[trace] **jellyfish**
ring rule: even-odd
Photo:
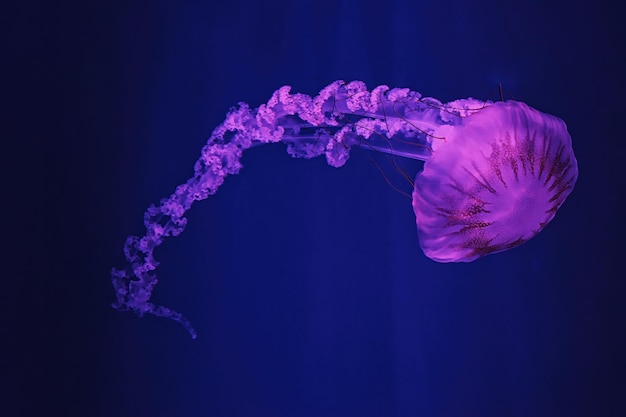
[[[141,237],[129,235],[124,246],[127,265],[110,273],[117,298],[113,308],[172,319],[182,324],[194,339],[197,335],[189,320],[179,312],[151,301],[151,294],[157,282],[155,271],[158,265],[152,253],[167,237],[179,235],[187,225],[185,214],[194,203],[216,193],[228,175],[240,173],[242,152],[252,147],[268,143],[284,142],[291,157],[310,158],[324,155],[329,165],[341,168],[349,158],[351,149],[372,150],[393,156],[424,160],[423,170],[417,173],[413,183],[412,202],[421,249],[426,256],[437,262],[469,262],[486,255],[511,249],[534,237],[549,223],[574,187],[578,173],[570,136],[563,120],[512,100],[493,102],[469,98],[444,103],[406,88],[390,88],[382,84],[370,91],[362,81],[336,81],[323,89],[314,97],[304,94],[292,94],[289,85],[279,88],[266,103],[254,109],[242,102],[228,112],[224,121],[213,131],[194,166],[194,175],[157,205],[151,205],[144,214],[145,235]]]

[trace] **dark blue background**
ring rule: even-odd
[[[270,2],[235,0],[219,2],[16,2],[3,18],[3,111],[5,239],[3,285],[2,415],[11,416],[616,416],[626,415],[626,286],[623,273],[625,176],[624,171],[624,28],[617,11],[597,1],[292,1]],[[279,144],[252,149],[244,155],[242,172],[227,181],[217,195],[192,207],[186,232],[157,249],[160,280],[153,299],[188,315],[200,335],[194,342],[174,321],[118,313],[109,307],[114,298],[109,268],[123,265],[122,245],[127,235],[142,233],[142,212],[188,178],[203,143],[228,110],[240,100],[258,106],[283,84],[293,85],[294,91],[312,94],[336,79],[411,88],[444,101],[471,96],[496,99],[498,82],[515,98],[567,121],[581,172],[575,190],[546,230],[522,247],[468,264],[438,264],[426,258],[419,249],[410,200],[390,188],[365,154],[356,152],[341,170],[326,166],[324,159],[294,161]],[[413,176],[421,163],[406,164]]]

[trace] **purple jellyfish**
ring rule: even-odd
[[[481,256],[510,249],[532,238],[548,224],[572,190],[577,178],[577,164],[565,123],[557,117],[545,114],[517,101],[483,102],[471,98],[444,103],[407,89],[379,86],[369,92],[364,83],[335,81],[314,97],[303,94],[291,94],[289,86],[280,87],[266,103],[254,109],[243,103],[229,111],[224,122],[214,130],[194,167],[194,175],[160,203],[149,207],[144,216],[146,234],[142,237],[128,236],[124,248],[127,264],[125,269],[112,269],[112,280],[118,300],[112,305],[119,310],[132,310],[141,315],[147,313],[179,321],[195,339],[196,333],[188,320],[177,312],[149,301],[157,279],[154,271],[158,265],[152,252],[166,237],[179,235],[186,226],[185,213],[195,201],[202,200],[216,192],[228,174],[237,174],[242,166],[240,160],[244,150],[265,143],[284,142],[291,157],[311,158],[324,154],[330,166],[340,167],[347,161],[352,146],[425,161],[423,170],[417,174],[414,184],[413,203],[421,249],[427,257],[439,262],[470,262]]]

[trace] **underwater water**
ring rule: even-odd
[[[27,220],[11,240],[14,251],[7,302],[6,380],[11,382],[8,415],[40,415],[43,407],[70,415],[136,416],[614,416],[626,414],[625,295],[621,256],[624,145],[619,133],[624,66],[613,61],[622,51],[615,15],[600,3],[480,1],[439,4],[435,2],[307,1],[143,4],[138,2],[22,6],[14,21],[11,51],[21,68],[11,89],[16,134],[29,156],[10,170],[16,211]],[[395,164],[383,153],[354,149],[343,167],[329,166],[324,158],[291,159],[283,142],[253,148],[243,153],[241,172],[228,177],[218,192],[187,211],[187,229],[155,249],[159,280],[150,300],[186,315],[198,335],[194,341],[176,321],[115,311],[110,269],[123,267],[125,237],[143,234],[143,212],[188,179],[207,139],[232,107],[243,101],[256,108],[284,84],[311,96],[337,79],[408,88],[445,102],[467,97],[495,101],[512,98],[565,120],[580,169],[575,188],[546,228],[523,245],[467,263],[437,263],[422,254],[410,195],[413,189],[401,172],[413,179],[424,163],[410,158]]]

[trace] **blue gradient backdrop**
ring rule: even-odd
[[[626,416],[626,361],[623,200],[625,196],[623,112],[624,32],[615,9],[596,1],[312,1],[267,2],[235,0],[218,2],[21,2],[3,18],[5,57],[10,74],[4,78],[8,124],[4,170],[8,253],[3,286],[3,406],[5,416],[417,416]],[[109,268],[123,265],[122,245],[127,235],[142,233],[142,212],[188,178],[204,141],[230,108],[241,100],[257,107],[283,84],[310,95],[336,79],[411,88],[444,101],[471,96],[496,99],[498,82],[515,98],[567,121],[581,171],[576,189],[544,232],[521,247],[467,264],[438,264],[424,257],[419,248],[410,200],[393,190],[363,153],[356,152],[342,169],[329,168],[323,160],[291,160],[280,143],[247,151],[241,174],[228,179],[217,195],[192,207],[186,232],[156,250],[161,264],[154,300],[187,314],[200,334],[194,342],[176,322],[119,313],[109,307],[115,296],[109,280]],[[381,169],[406,191],[410,191],[383,159]],[[413,176],[422,165],[410,161],[405,167]]]

